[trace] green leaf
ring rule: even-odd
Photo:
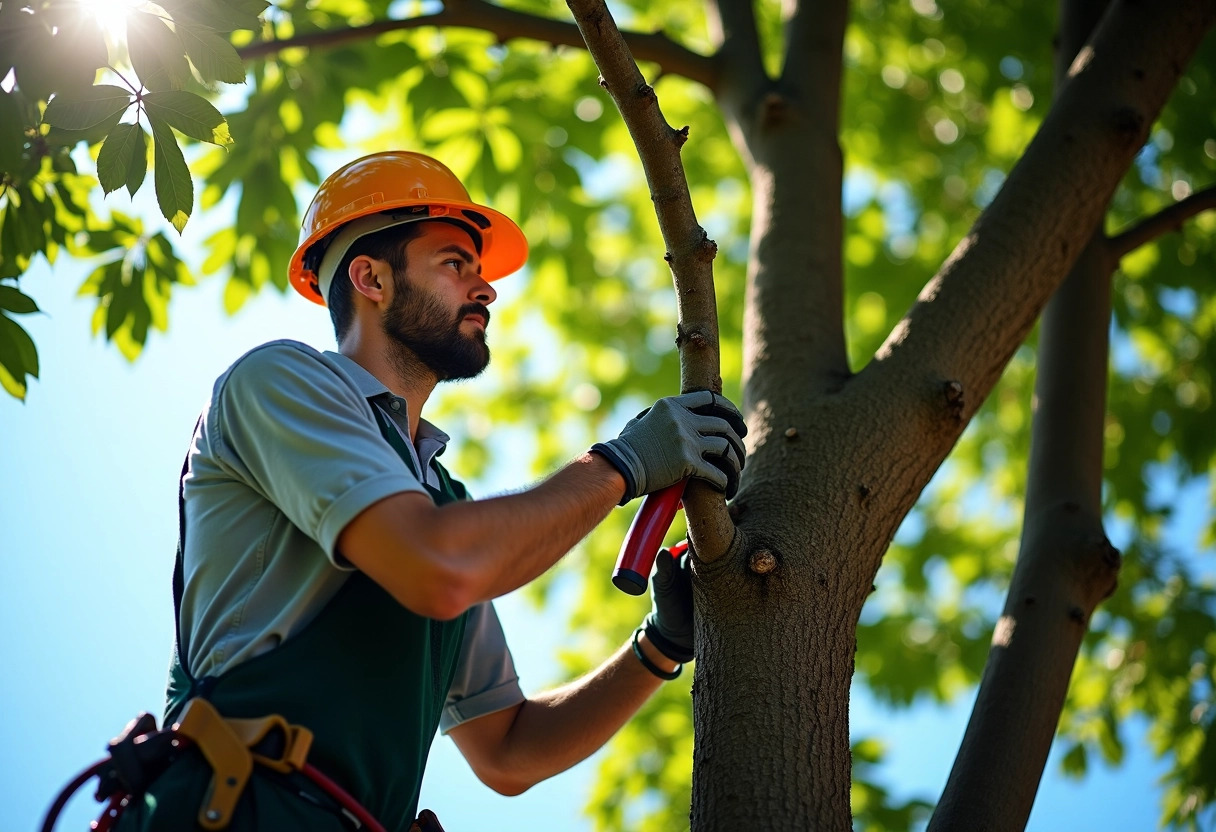
[[[16,314],[27,314],[39,311],[34,300],[20,291],[16,286],[0,285],[0,308]]]
[[[97,173],[103,192],[107,194],[124,186],[132,177],[132,165],[140,167],[138,178],[142,182],[143,173],[146,169],[146,137],[142,128],[137,124],[119,124],[110,133],[102,145],[97,160]]]
[[[163,215],[181,234],[192,210],[193,198],[193,183],[183,155],[170,126],[149,111],[148,116],[152,128],[154,143],[154,176],[157,199]]]
[[[147,93],[142,100],[150,117],[154,116],[191,138],[219,145],[232,144],[226,121],[222,114],[203,98],[193,93],[181,91]]]
[[[209,29],[196,25],[179,23],[176,30],[189,58],[205,82],[221,81],[226,83],[239,84],[245,82],[245,71],[243,62],[232,44]]]
[[[67,130],[52,126],[47,133],[46,138],[48,144],[55,147],[73,147],[81,141],[91,145],[102,140],[111,132],[121,119],[124,111],[120,110],[114,113],[103,121],[86,130]]]
[[[167,0],[161,4],[173,17],[175,22],[189,22],[203,26],[217,32],[229,32],[241,29],[257,30],[262,26],[258,16],[271,4],[262,0],[243,0],[239,2],[223,2],[223,0]]]
[[[14,94],[0,90],[0,174],[16,172],[22,165],[26,140],[21,111]]]
[[[48,125],[66,130],[84,131],[119,117],[133,101],[131,91],[112,85],[95,85],[93,86],[57,94],[47,105],[43,118]]]
[[[23,387],[26,374],[38,378],[39,368],[37,352],[33,341],[25,330],[15,320],[0,312],[0,365]]]
[[[182,43],[161,18],[147,12],[130,12],[127,19],[128,49],[131,62],[142,84],[150,90],[180,89],[191,78]]]
[[[1072,777],[1081,777],[1087,772],[1087,751],[1085,745],[1081,743],[1076,743],[1064,756],[1061,761],[1061,765],[1064,772]]]
[[[136,139],[130,151],[131,157],[127,172],[125,184],[130,196],[133,197],[140,188],[145,178],[148,166],[147,148],[148,138],[146,131],[136,125],[138,131]]]

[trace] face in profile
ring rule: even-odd
[[[490,355],[485,336],[490,316],[487,306],[497,294],[480,276],[480,261],[472,237],[459,226],[443,222],[427,222],[422,232],[406,244],[406,270],[394,272],[394,296],[383,317],[384,330],[391,342],[406,349],[441,381],[474,378],[488,366]]]

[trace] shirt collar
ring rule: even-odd
[[[383,396],[389,400],[400,399],[402,416],[407,418],[407,402],[394,394],[385,384],[352,358],[334,351],[327,351],[323,354],[335,363],[350,377],[361,395],[370,400]],[[441,454],[450,440],[450,436],[426,420],[420,418],[416,443],[425,440],[434,440],[439,446],[437,454]]]

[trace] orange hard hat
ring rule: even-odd
[[[298,293],[324,306],[329,283],[346,250],[359,237],[395,225],[435,218],[457,221],[467,226],[479,242],[482,276],[488,282],[508,275],[521,268],[528,256],[528,243],[519,226],[505,215],[471,201],[466,189],[448,167],[428,156],[410,151],[390,151],[365,156],[338,169],[321,184],[305,215],[302,225],[301,240],[289,263],[289,280]]]

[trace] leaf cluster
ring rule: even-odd
[[[100,22],[75,1],[17,2],[0,2],[0,76],[12,80],[0,89],[0,281],[16,281],[39,254],[51,262],[70,236],[74,255],[85,256],[107,250],[105,223],[81,182],[71,152],[80,143],[96,149],[96,173],[103,195],[124,187],[133,198],[145,180],[151,153],[157,201],[165,218],[181,233],[194,207],[193,181],[177,136],[222,145],[231,143],[225,119],[205,96],[207,84],[244,82],[243,64],[228,36],[236,30],[260,28],[258,16],[267,5],[263,0],[178,0],[129,11],[123,40],[111,44]],[[28,376],[38,377],[37,351],[21,326],[8,318],[1,331],[5,390],[23,399]],[[149,323],[159,318],[161,301],[155,290],[132,300],[128,312]],[[127,331],[134,340],[123,346],[123,353],[133,357],[146,336],[146,324]],[[143,239],[135,250],[158,249],[159,244]],[[112,218],[114,232],[121,233],[125,219]],[[91,232],[98,232],[98,247],[88,244]],[[117,316],[117,308],[106,307],[108,315]],[[119,330],[106,326],[107,337]]]

